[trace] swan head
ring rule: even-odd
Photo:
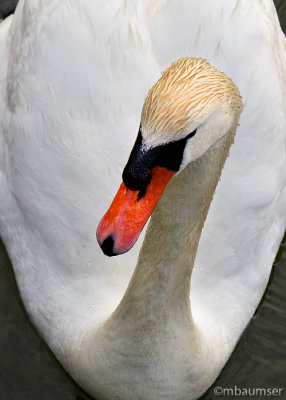
[[[146,97],[142,111],[139,132],[128,161],[123,172],[123,181],[109,209],[99,224],[97,231],[97,239],[104,253],[109,256],[121,254],[129,250],[134,245],[168,183],[173,176],[181,172],[185,166],[199,158],[216,142],[231,129],[235,130],[237,126],[242,107],[241,97],[237,88],[230,78],[209,64],[206,60],[188,57],[179,59],[170,65],[151,89]]]

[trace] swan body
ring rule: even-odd
[[[245,1],[154,1],[116,1],[91,3],[85,0],[59,4],[54,1],[26,0],[19,3],[16,14],[0,24],[0,73],[0,231],[12,262],[21,296],[30,317],[61,363],[90,394],[105,399],[194,399],[199,397],[216,378],[261,299],[286,225],[285,120],[285,42],[272,2],[267,0]],[[183,331],[186,325],[178,321],[179,341],[163,333],[169,332],[163,318],[151,337],[143,312],[139,321],[124,309],[121,302],[137,261],[141,241],[127,254],[111,259],[103,255],[96,241],[96,228],[115,192],[138,129],[142,106],[148,91],[171,62],[184,56],[202,57],[230,77],[240,90],[244,105],[235,141],[215,193],[201,236],[191,280],[191,301],[192,325],[187,337]],[[176,212],[170,205],[178,187],[189,187],[185,182],[192,166],[187,166],[167,188],[158,206],[148,233],[156,232],[156,221],[168,224],[166,215]],[[221,153],[221,146],[228,145],[220,142],[197,163],[209,163]],[[176,252],[174,235],[163,235],[159,248]],[[139,310],[147,309],[148,298],[143,296],[137,303]],[[165,347],[156,346],[149,337],[165,340]],[[187,360],[183,357],[186,337],[188,342]],[[176,315],[176,310],[165,309],[166,316]],[[182,373],[187,361],[188,373]],[[140,281],[135,281],[140,294]],[[139,260],[145,258],[143,249]],[[175,372],[169,368],[176,364]]]

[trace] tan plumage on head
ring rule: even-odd
[[[197,119],[202,119],[216,109],[218,104],[229,103],[232,108],[237,108],[238,112],[241,110],[242,106],[241,96],[237,88],[229,77],[212,66],[205,59],[187,57],[179,59],[170,65],[163,73],[161,77],[151,89],[146,98],[143,108],[141,118],[141,128],[144,137],[152,139],[152,135],[160,136],[163,138],[170,138],[182,133]]]

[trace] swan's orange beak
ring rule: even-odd
[[[153,211],[160,197],[171,178],[174,176],[175,172],[163,167],[157,167],[152,168],[152,174],[151,181],[148,185],[144,194],[137,190],[130,190],[122,183],[109,209],[100,222],[97,229],[97,240],[105,255],[112,256],[121,254],[130,250],[137,240],[143,228]]]

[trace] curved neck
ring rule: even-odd
[[[156,393],[152,399],[166,398],[166,393],[177,393],[179,387],[190,392],[190,387],[186,388],[186,381],[191,385],[195,382],[201,388],[206,381],[210,384],[214,379],[225,361],[225,346],[220,346],[220,338],[214,337],[193,322],[190,307],[190,280],[200,236],[214,192],[235,133],[233,128],[199,159],[187,167],[170,182],[154,212],[148,228],[135,271],[123,298],[117,308],[101,327],[90,331],[87,340],[85,365],[92,365],[108,388],[112,384],[115,389],[115,394],[122,382],[131,382],[144,393],[146,387],[156,387]],[[206,375],[204,369],[207,364],[209,367]],[[85,379],[84,384],[90,385]]]
[[[175,322],[186,326],[188,330],[192,321],[190,309],[190,287],[191,275],[201,233],[212,199],[217,184],[235,134],[235,128],[233,128],[220,139],[199,159],[186,167],[182,172],[171,181],[152,216],[139,257],[138,263],[125,295],[110,320],[116,321],[128,318],[137,332],[141,332],[142,324],[157,328],[162,323],[166,329],[167,324]]]

